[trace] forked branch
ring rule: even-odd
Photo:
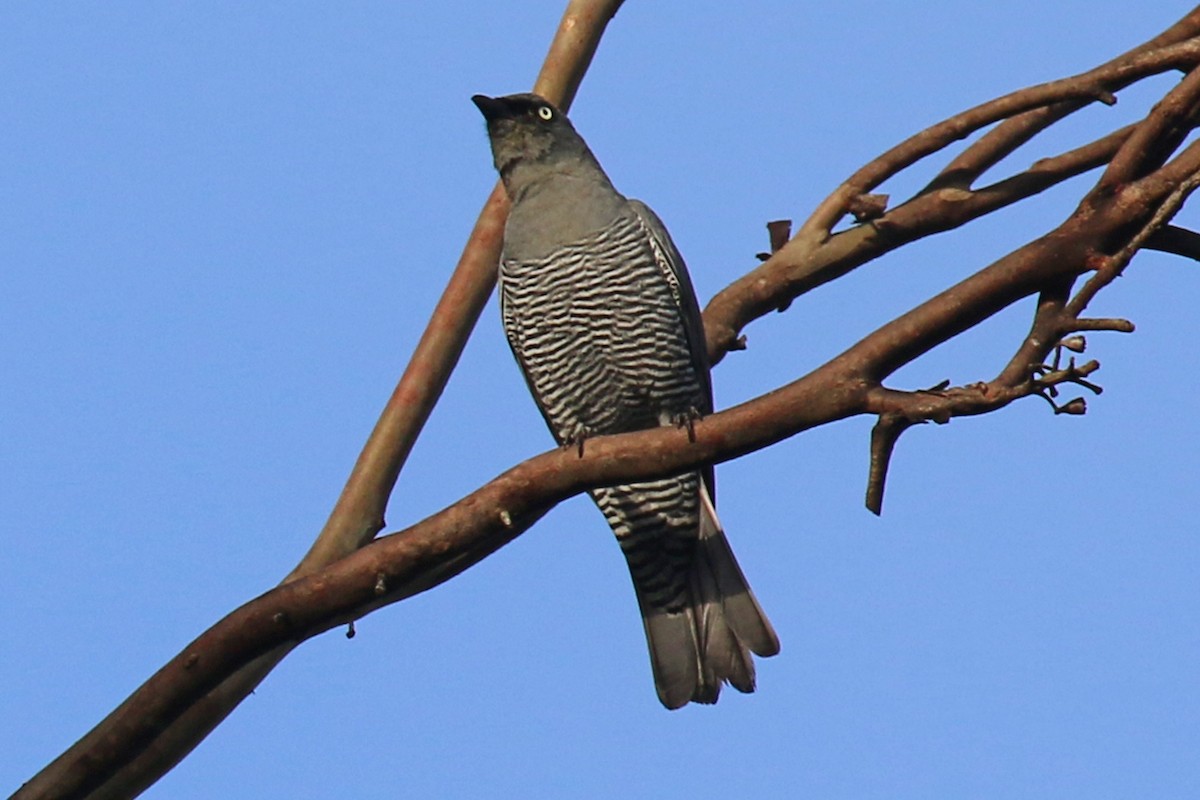
[[[239,608],[194,641],[71,749],[19,791],[16,798],[133,796],[183,756],[283,654],[303,640],[445,581],[512,540],[556,503],[587,488],[665,476],[744,455],[816,426],[861,413],[879,417],[872,439],[869,504],[878,513],[891,454],[901,433],[917,423],[990,412],[1033,393],[1049,399],[1058,413],[1081,413],[1081,401],[1054,402],[1060,386],[1071,384],[1096,393],[1094,360],[1077,366],[1070,353],[1083,347],[1079,331],[1132,331],[1128,321],[1081,317],[1092,298],[1125,269],[1139,248],[1157,246],[1188,254],[1198,252],[1193,235],[1169,225],[1200,180],[1200,146],[1183,144],[1200,115],[1200,13],[1197,9],[1157,38],[1088,73],[1009,94],[931,127],[866,165],[829,196],[789,242],[783,226],[772,228],[771,254],[763,264],[716,296],[704,315],[713,362],[736,347],[744,325],[816,287],[909,241],[958,226],[1091,169],[1109,165],[1092,190],[1060,225],[888,323],[816,370],[763,396],[696,422],[690,432],[667,428],[589,439],[585,454],[553,450],[516,466],[445,510],[401,532],[371,540],[407,450],[436,398],[489,291],[505,201],[493,193],[435,318],[321,538],[290,580]],[[905,392],[883,386],[897,369],[1020,300],[1039,297],[1031,329],[991,381]],[[1107,102],[1133,81],[1174,68],[1189,73],[1140,124],[1118,129],[977,190],[974,185],[998,160],[1065,115],[1093,101]],[[604,26],[620,2],[579,2],[567,8],[589,13],[559,31],[572,46],[552,49],[538,87],[549,96],[567,102]],[[873,190],[891,176],[963,138],[995,125],[947,166],[932,184],[890,210]],[[832,230],[849,212],[861,222],[846,231]]]

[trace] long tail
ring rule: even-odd
[[[755,687],[755,671],[750,652],[766,658],[778,654],[780,647],[777,636],[750,589],[726,539],[704,482],[700,481],[700,532],[689,577],[690,604],[675,612],[654,607],[639,588],[638,593],[658,696],[666,708],[676,709],[690,702],[713,703],[717,701],[722,683],[727,682],[741,692],[753,692]]]

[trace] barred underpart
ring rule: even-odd
[[[651,482],[624,485],[592,491],[592,495],[615,533],[628,563],[633,579],[653,607],[676,613],[691,605],[688,578],[694,559],[699,521],[698,474],[692,474]]]
[[[505,331],[549,424],[560,442],[569,441],[581,430],[597,434],[622,432],[667,424],[690,409],[705,410],[709,404],[684,331],[678,284],[656,253],[638,216],[630,209],[608,227],[579,242],[562,247],[541,260],[518,262],[504,260],[500,274],[502,313]]]
[[[582,241],[557,249],[544,259],[520,262],[504,260],[500,277],[504,329],[549,424],[560,444],[587,435],[623,432],[670,424],[711,406],[704,383],[698,373],[685,332],[678,280],[637,214],[630,208],[611,225]],[[654,607],[675,610],[687,604],[687,575],[691,565],[699,520],[697,473],[672,478],[599,490],[592,493],[621,544],[637,584]]]

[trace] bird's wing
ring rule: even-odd
[[[651,235],[651,242],[656,259],[672,285],[677,288],[676,297],[681,313],[694,367],[702,383],[709,408],[697,409],[706,414],[712,411],[712,390],[709,372],[706,341],[700,309],[690,277],[683,259],[662,222],[651,208],[637,200],[629,200],[630,206]]]
[[[700,309],[691,280],[684,261],[665,227],[654,211],[641,201],[630,199],[629,205],[650,233],[652,245],[656,259],[677,291],[676,298],[679,305],[693,364],[707,402],[707,407],[697,410],[706,415],[714,410],[713,396],[705,333]],[[709,495],[715,499],[715,472],[713,466],[709,465],[701,470]]]

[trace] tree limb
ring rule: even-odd
[[[1172,225],[1167,225],[1148,236],[1143,248],[1169,253],[1193,260],[1200,261],[1200,233],[1184,228]]]
[[[793,239],[772,257],[715,296],[704,310],[712,325],[707,330],[710,362],[717,364],[740,339],[744,326],[773,310],[787,307],[795,298],[913,240],[960,226],[987,212],[1032,195],[1088,169],[1105,164],[1131,131],[1127,127],[1052,160],[1042,160],[1024,173],[973,192],[968,187],[985,170],[1053,122],[1085,104],[1146,77],[1173,69],[1190,68],[1200,62],[1200,14],[1194,10],[1166,33],[1093,70],[1071,77],[1014,92],[949,118],[913,136],[859,169],[820,204]],[[876,221],[835,234],[830,231],[858,198],[908,167],[980,129],[1001,120],[1005,120],[952,162],[941,176],[914,197]]]
[[[499,183],[486,202],[446,289],[404,373],[366,443],[329,518],[307,554],[284,582],[318,571],[370,541],[384,525],[384,511],[404,462],[444,387],[493,288],[500,244],[507,212],[507,199]],[[66,774],[79,775],[79,765],[67,767],[74,754],[86,751],[95,729],[23,787],[18,796],[52,796],[69,782],[93,800],[134,797],[172,768],[215,728],[290,651],[295,642],[282,644],[229,675],[181,716],[159,727],[140,742],[140,754],[123,762],[116,773],[67,779]],[[622,4],[622,0],[569,0],[533,89],[564,108],[569,107],[607,26]]]
[[[1030,393],[1050,397],[1057,385],[1072,383],[1097,390],[1088,378],[1099,364],[1044,362],[1055,347],[1078,347],[1061,337],[1079,330],[1133,330],[1125,320],[1079,318],[1091,299],[1165,228],[1200,181],[1200,145],[1191,144],[1172,157],[1196,122],[1200,99],[1200,40],[1165,41],[1167,33],[1102,69],[1006,96],[934,126],[869,164],[829,198],[798,234],[758,268],[719,294],[704,314],[710,352],[723,356],[747,321],[790,302],[813,276],[848,270],[918,235],[947,228],[957,217],[956,198],[975,203],[977,215],[1091,167],[1110,164],[1093,189],[1060,225],[876,330],[811,373],[760,397],[696,422],[693,439],[673,427],[591,439],[584,455],[556,450],[519,464],[445,510],[399,533],[366,543],[380,524],[387,493],[429,408],[398,409],[413,398],[399,388],[378,427],[358,467],[365,488],[345,491],[336,534],[318,544],[288,581],[238,609],[196,639],[88,734],[19,791],[15,798],[130,796],[156,778],[218,722],[282,655],[307,638],[443,582],[515,538],[554,504],[586,488],[661,477],[744,455],[821,424],[858,414],[875,414],[886,425],[872,454],[880,504],[887,461],[899,431],[915,422],[989,412]],[[980,190],[944,185],[876,217],[882,205],[862,204],[873,221],[832,237],[828,232],[849,206],[886,176],[986,125],[1055,104],[1102,99],[1121,81],[1184,65],[1193,71],[1142,121]],[[995,381],[906,393],[881,385],[894,371],[1020,299],[1040,296],[1030,332]],[[471,288],[430,326],[430,362],[409,370],[431,382],[415,406],[435,401],[467,332],[459,329],[443,338],[438,326],[473,326],[480,287],[489,286],[502,210],[488,203],[480,231],[463,254]],[[999,136],[962,163],[982,174],[1002,145]],[[1172,28],[1176,35],[1197,36],[1200,9]],[[573,3],[569,6],[614,11],[619,3]],[[1054,407],[1061,413],[1081,413],[1080,400]],[[577,51],[584,67],[596,44]],[[1071,298],[1078,277],[1093,274]],[[1009,144],[1026,134],[1014,124]]]

